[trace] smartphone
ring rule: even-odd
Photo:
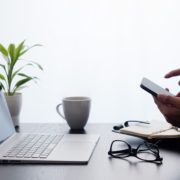
[[[163,94],[167,95],[174,96],[173,94],[161,87],[150,80],[144,77],[141,82],[140,87],[152,95],[156,97],[158,94]]]

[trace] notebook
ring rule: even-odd
[[[153,139],[161,139],[166,138],[164,139],[173,138],[180,138],[180,129],[179,129],[164,121],[160,121],[156,120],[157,121],[153,120],[155,121],[151,121],[150,124],[143,124],[141,123],[122,128],[122,129],[119,130],[119,133],[135,136],[144,138]]]
[[[17,133],[15,130],[4,96],[0,90],[0,163],[39,163],[43,164],[48,163],[59,164],[63,163],[68,164],[87,164],[92,154],[97,143],[99,138],[99,134],[51,134],[31,133],[25,134],[27,133]]]

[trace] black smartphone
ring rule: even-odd
[[[152,95],[156,97],[158,94],[163,94],[167,95],[174,96],[174,95],[165,89],[156,84],[150,80],[146,78],[143,78],[141,82],[140,87]]]

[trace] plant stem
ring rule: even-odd
[[[9,69],[8,67],[9,71],[8,76],[8,95],[11,95],[11,89],[12,79],[13,65],[12,67],[10,63]]]

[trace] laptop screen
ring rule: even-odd
[[[0,142],[2,142],[3,141],[14,133],[15,133],[15,130],[14,125],[11,118],[8,108],[4,95],[0,89]]]

